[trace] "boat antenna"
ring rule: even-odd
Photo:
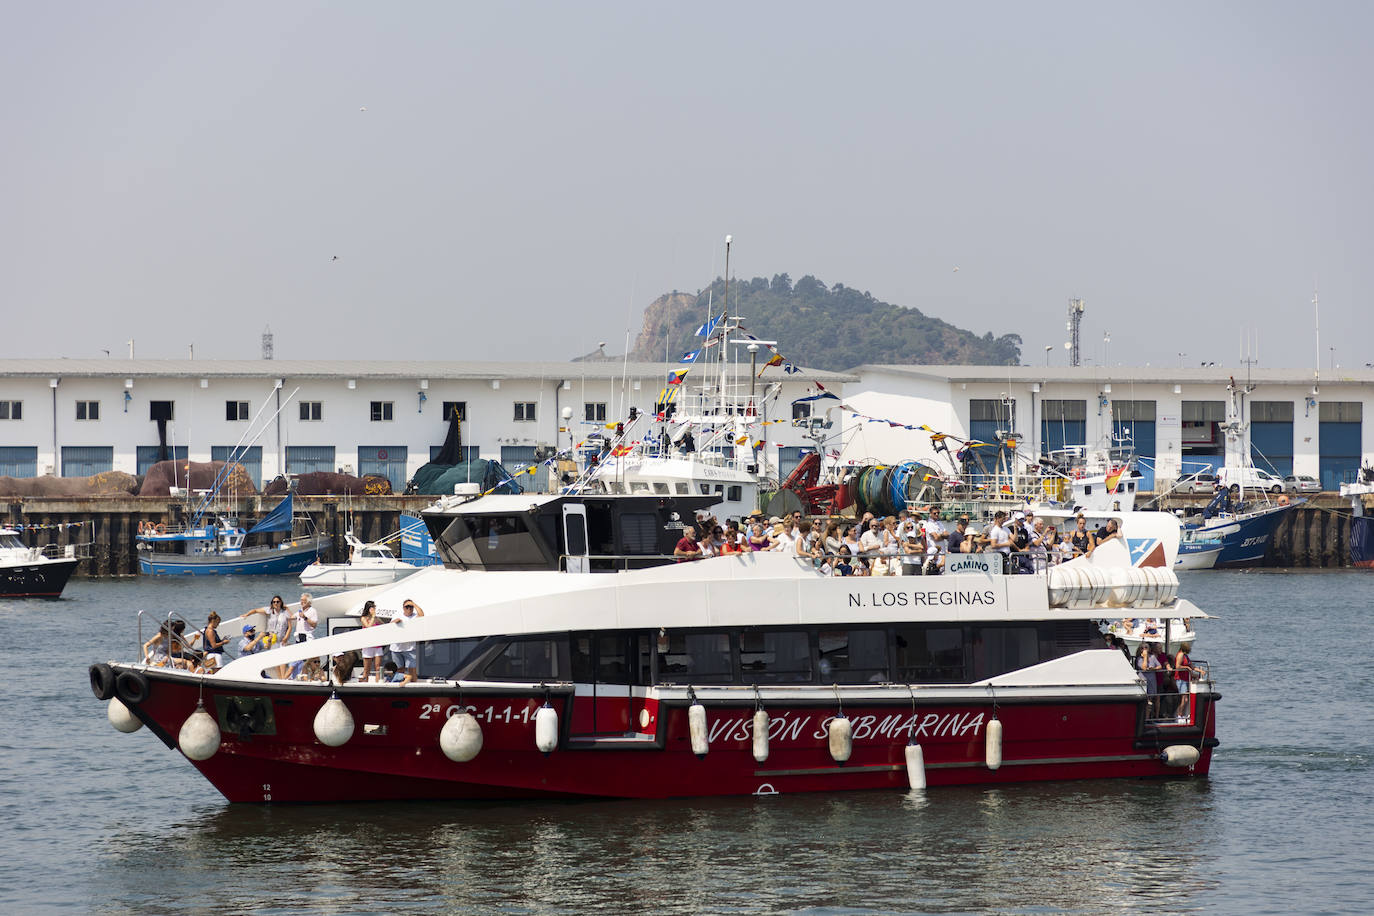
[[[237,457],[239,448],[257,423],[263,412],[271,403],[272,394],[279,390],[274,387],[272,391],[264,401],[247,428],[229,452],[229,459],[216,475],[210,491],[196,507],[191,522],[191,527],[196,527],[220,488],[228,478],[231,468],[238,463]],[[253,437],[254,442],[266,431],[267,427],[291,401],[300,390],[297,386],[266,420]]]

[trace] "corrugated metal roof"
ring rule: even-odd
[[[0,377],[284,378],[465,379],[615,379],[625,375],[642,378],[665,377],[670,368],[680,368],[675,364],[612,361],[560,362],[349,360],[256,360],[122,359],[0,359]],[[789,375],[773,369],[764,378],[804,381],[845,382],[858,380],[853,374],[798,367],[801,371]],[[737,366],[736,373],[748,375],[747,364]],[[694,367],[699,374],[703,367]]]

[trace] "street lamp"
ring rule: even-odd
[[[1046,359],[1046,367],[1048,368],[1050,364],[1050,354],[1053,348],[1053,345],[1046,345],[1044,349],[1045,349]]]

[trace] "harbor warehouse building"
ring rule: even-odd
[[[87,476],[113,470],[142,475],[162,455],[197,461],[225,460],[236,451],[252,479],[260,483],[284,475],[323,470],[388,477],[395,492],[442,447],[454,412],[461,418],[463,457],[494,459],[514,470],[599,434],[608,435],[634,411],[651,413],[664,392],[721,383],[719,367],[709,379],[705,367],[694,367],[680,386],[667,387],[672,367],[615,360],[564,362],[473,362],[95,359],[0,360],[0,476]],[[757,393],[760,451],[771,474],[787,475],[809,445],[806,426],[792,424],[793,402],[817,391],[816,382],[839,392],[852,375],[804,369],[752,372],[747,361],[726,374],[726,385]],[[543,472],[533,480],[535,490],[543,485]],[[810,415],[805,402],[795,410]]]
[[[396,491],[441,448],[453,413],[460,417],[464,454],[520,467],[578,443],[637,412],[652,413],[675,366],[611,361],[555,362],[111,360],[21,359],[0,361],[0,476],[86,476],[114,469],[140,475],[163,454],[196,460],[224,460],[236,449],[254,481],[320,469],[387,476]],[[770,368],[758,373],[741,364],[724,379],[727,386],[754,390],[758,404],[760,464],[767,475],[783,479],[809,449],[824,449],[827,464],[869,464],[915,459],[945,467],[950,459],[934,449],[930,431],[988,443],[1013,438],[1024,455],[1078,445],[1130,444],[1141,458],[1141,489],[1161,490],[1186,473],[1249,462],[1280,475],[1310,475],[1331,491],[1374,459],[1374,438],[1365,421],[1374,389],[1374,370],[1336,370],[1317,376],[1312,370],[1192,368],[865,365],[845,372]],[[683,384],[695,388],[720,382],[695,366]],[[836,398],[805,400],[823,391]]]

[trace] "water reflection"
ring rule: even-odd
[[[220,911],[384,909],[395,912],[650,910],[665,912],[797,910],[892,911],[1022,909],[1028,901],[1055,901],[1057,908],[1095,910],[1126,908],[1134,898],[1167,902],[1172,910],[1202,908],[1215,881],[1205,866],[1214,829],[1206,783],[1132,783],[1108,782],[936,790],[926,793],[881,792],[680,801],[505,804],[394,804],[291,807],[207,806],[159,831],[146,824],[129,825],[100,845],[97,884],[104,888],[107,908],[151,912],[197,911],[207,903],[203,895],[149,895],[149,887],[180,887],[180,874],[212,888]],[[1169,830],[1179,811],[1188,813],[1188,830]]]

